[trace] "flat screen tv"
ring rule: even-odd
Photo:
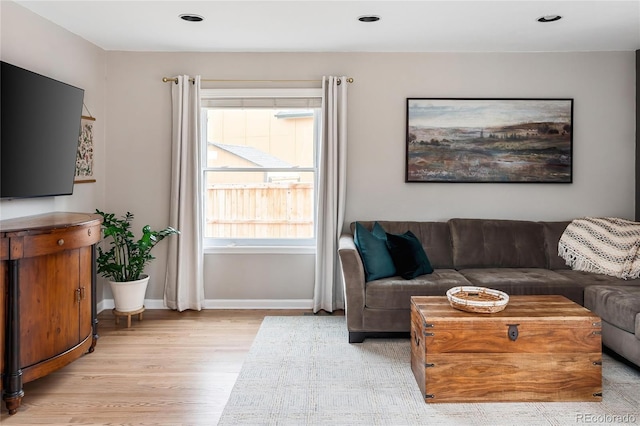
[[[77,149],[80,130],[84,90],[5,62],[0,61],[0,117],[0,199],[41,197],[72,194],[73,190]]]

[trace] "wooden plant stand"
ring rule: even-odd
[[[122,317],[127,317],[127,328],[131,328],[131,317],[134,315],[138,315],[138,320],[141,321],[143,320],[143,312],[145,311],[145,307],[143,305],[143,307],[137,310],[129,312],[122,312],[118,311],[114,308],[112,311],[115,317],[115,324],[118,325],[119,323],[119,318]]]

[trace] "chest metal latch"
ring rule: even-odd
[[[510,340],[515,341],[518,337],[519,331],[518,333],[518,328],[517,328],[519,324],[507,324],[509,328],[508,329],[508,336]]]

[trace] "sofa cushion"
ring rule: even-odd
[[[584,296],[585,300],[584,306],[594,312],[605,321],[623,330],[638,336],[637,323],[636,318],[640,312],[640,287],[636,286],[621,286],[600,285],[586,287]]]
[[[607,275],[568,269],[570,270],[556,270],[556,272],[578,283],[585,288],[592,285],[605,285],[628,286],[640,286],[640,279],[633,279],[627,280]]]
[[[425,251],[428,255],[432,267],[436,269],[453,269],[453,263],[450,232],[449,225],[445,222],[385,221],[377,221],[388,233],[402,234],[409,230],[419,239]],[[368,229],[372,229],[374,221],[358,221]],[[351,224],[351,232],[354,233],[355,222]]]
[[[405,280],[398,277],[394,277],[377,280],[367,283],[365,290],[365,307],[372,309],[399,309],[410,310],[410,296],[444,296],[447,290],[456,286],[468,286],[472,284],[459,273],[452,269],[435,269],[433,273],[409,280]]]
[[[543,227],[545,246],[545,250],[547,258],[547,268],[552,270],[567,269],[571,269],[566,263],[566,261],[558,255],[558,243],[564,231],[570,222],[568,221],[563,221],[561,222],[540,222]]]
[[[504,220],[472,219],[451,219],[449,223],[451,231],[454,265],[455,269],[482,268],[547,268],[547,261],[545,250],[543,228],[540,222]]]
[[[396,269],[396,273],[405,279],[410,279],[415,278],[421,275],[433,273],[433,269],[425,252],[420,242],[417,238],[410,230],[401,235],[391,234],[387,233],[386,238],[387,246]]]
[[[510,295],[546,295],[561,294],[582,306],[584,286],[554,271],[541,268],[480,268],[478,269],[463,269],[459,271],[463,276],[475,286],[491,288],[505,292]]]
[[[385,230],[376,223],[371,232],[359,223],[356,223],[355,227],[354,242],[359,252],[362,259],[365,271],[365,277],[366,281],[393,276],[396,274],[396,269],[392,258],[387,247]]]

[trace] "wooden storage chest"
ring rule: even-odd
[[[602,401],[601,323],[599,317],[583,307],[562,296],[511,296],[506,310],[491,314],[479,314],[460,311],[451,307],[446,297],[419,296],[411,298],[411,367],[419,387],[427,403],[448,402],[547,401]]]

